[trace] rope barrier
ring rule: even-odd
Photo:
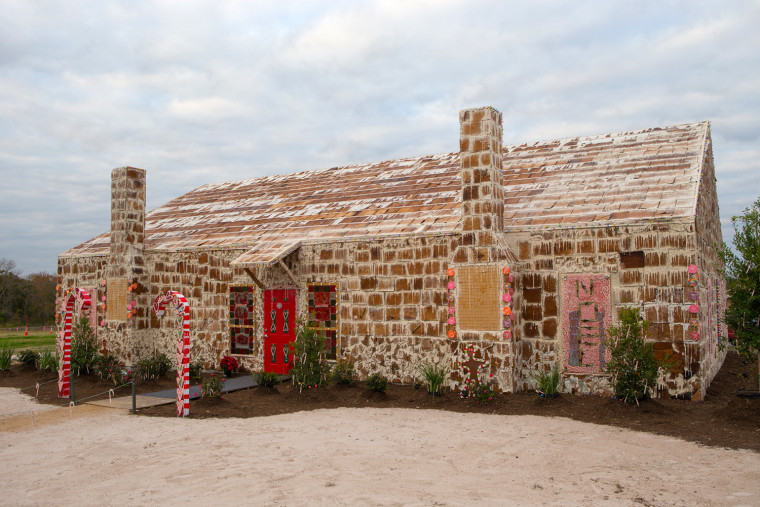
[[[109,396],[109,401],[115,391],[121,388],[133,385],[129,382],[103,392],[92,395],[81,399],[76,402],[70,401],[60,405],[54,404],[47,405],[43,403],[42,407],[49,406],[52,408],[69,408],[71,412],[73,407],[85,400],[97,397],[101,395],[108,394]],[[23,411],[1,414],[0,417],[5,417],[14,415],[25,414],[32,412],[36,412],[36,410],[23,410]],[[0,394],[0,396],[7,394],[19,394],[14,391]],[[29,389],[28,387],[23,389]],[[35,386],[30,387],[34,388]]]
[[[21,388],[6,388],[9,389],[15,389],[21,392],[25,390],[32,389],[38,389],[40,385],[41,386],[50,383],[54,382],[58,382],[58,379],[53,379],[55,380],[52,380],[41,383],[35,384],[37,385]],[[4,393],[0,393],[0,397],[1,396],[13,394],[18,394],[14,391]]]
[[[77,400],[76,404],[78,404],[85,400],[89,399],[105,394],[113,393],[116,390],[126,386],[130,386],[132,382],[130,382],[106,391],[84,398]]]

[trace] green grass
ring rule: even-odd
[[[38,351],[47,347],[54,347],[56,342],[56,336],[48,334],[40,334],[25,336],[23,336],[23,332],[20,332],[20,336],[16,334],[11,336],[0,336],[0,347],[5,346],[12,347],[17,352],[23,349],[30,349]]]

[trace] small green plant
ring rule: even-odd
[[[17,360],[21,363],[24,368],[35,369],[40,356],[39,353],[29,349],[19,352],[17,356]]]
[[[125,367],[124,363],[120,363],[113,354],[97,355],[93,367],[95,372],[102,378],[106,380],[111,380],[116,385],[122,385],[133,380],[135,376],[133,371]]]
[[[222,393],[222,389],[226,380],[224,378],[211,374],[211,376],[203,380],[201,384],[201,396],[205,398],[219,398]]]
[[[155,354],[149,358],[139,360],[137,364],[137,372],[140,377],[146,380],[158,379],[166,375],[171,366],[171,362],[166,354],[162,353],[160,354]]]
[[[0,346],[0,370],[9,370],[12,360],[14,350],[11,346],[5,345]]]
[[[469,397],[480,403],[490,403],[497,394],[494,390],[492,381],[482,382],[479,380],[471,383],[468,387],[468,391]]]
[[[39,358],[37,365],[40,370],[48,370],[55,373],[58,369],[58,360],[54,351],[52,348],[46,348],[40,353]]]
[[[296,339],[292,346],[293,358],[293,365],[290,371],[294,384],[298,384],[300,393],[304,387],[309,388],[318,386],[326,382],[331,367],[326,360],[325,338],[320,330],[308,327],[303,321],[298,321],[296,331]]]
[[[387,388],[388,383],[388,379],[384,376],[380,374],[376,373],[367,377],[366,382],[367,387],[372,391],[377,392],[385,392]]]
[[[261,371],[253,374],[254,381],[261,387],[272,388],[276,385],[280,383],[280,378],[278,374],[273,372],[269,372]]]
[[[200,380],[202,375],[203,367],[204,366],[203,361],[198,359],[189,363],[189,378],[196,380]]]
[[[650,396],[655,386],[661,365],[655,357],[652,343],[645,343],[645,337],[648,330],[648,322],[641,318],[638,308],[632,307],[623,307],[619,312],[620,323],[607,329],[607,339],[606,344],[610,350],[610,359],[607,363],[606,370],[611,376],[614,392],[617,397],[626,402],[635,403]]]
[[[94,367],[95,360],[98,354],[97,349],[97,341],[89,319],[85,314],[75,325],[72,331],[70,361],[71,372],[78,375],[83,371],[89,373],[90,369]]]
[[[554,397],[558,394],[561,377],[559,368],[556,364],[549,372],[543,371],[534,373],[533,377],[538,385],[537,392],[543,397]]]
[[[357,375],[354,369],[354,365],[353,361],[346,359],[339,359],[333,368],[331,374],[331,378],[339,384],[346,385],[352,385],[355,383]]]
[[[443,387],[449,374],[449,368],[446,366],[444,361],[439,361],[438,363],[430,362],[426,362],[419,365],[418,370],[427,386],[429,394],[438,395],[442,394]]]

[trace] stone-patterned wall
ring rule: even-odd
[[[523,380],[523,388],[532,387],[531,375],[538,370],[548,371],[554,364],[561,364],[561,301],[559,294],[561,277],[566,274],[593,273],[610,275],[612,290],[612,309],[624,306],[638,306],[650,324],[650,338],[654,343],[658,357],[669,356],[673,365],[670,376],[662,385],[663,394],[688,395],[701,390],[699,376],[684,377],[684,361],[689,320],[686,303],[687,267],[697,261],[697,242],[694,223],[673,221],[666,223],[646,223],[632,225],[556,230],[520,231],[508,232],[509,241],[525,266],[519,273],[522,301],[518,310],[522,323],[520,347],[523,358],[520,376]],[[607,376],[603,374],[565,375],[564,388],[570,392],[610,392]],[[613,325],[617,318],[617,312],[613,310]]]
[[[716,182],[711,140],[708,131],[696,209],[696,230],[697,256],[695,264],[699,270],[699,319],[700,323],[698,343],[691,343],[687,348],[687,365],[694,365],[689,368],[689,372],[700,380],[699,389],[694,391],[693,399],[700,399],[705,395],[707,387],[722,365],[726,354],[727,329],[722,320],[726,302],[726,290],[725,279],[720,271],[723,265],[718,254],[723,242],[720,223]]]
[[[480,333],[464,332],[460,339],[450,340],[446,335],[448,314],[447,273],[452,253],[460,244],[460,235],[307,245],[286,257],[285,263],[299,281],[296,285],[281,267],[260,268],[254,274],[266,288],[295,287],[299,289],[297,315],[306,318],[308,283],[338,284],[339,356],[353,359],[362,378],[374,372],[384,373],[394,382],[412,383],[419,363],[427,361],[446,361],[450,366],[463,357],[466,346],[474,344],[488,349],[491,360],[490,372],[501,390],[513,391],[513,341],[519,338],[520,331],[517,327],[509,341],[504,341],[498,332],[485,337]],[[98,327],[98,339],[106,341],[106,347],[130,364],[157,351],[171,355],[177,339],[177,331],[171,311],[161,320],[151,314],[152,301],[164,290],[178,290],[189,300],[191,314],[191,359],[202,358],[207,368],[217,368],[221,357],[229,353],[228,292],[230,284],[251,284],[256,295],[257,335],[253,356],[237,356],[247,369],[256,370],[263,368],[262,334],[263,310],[261,290],[244,270],[229,265],[243,250],[190,252],[145,252],[146,283],[140,283],[135,296],[136,305],[130,322]],[[62,289],[71,286],[100,286],[107,266],[106,257],[59,258],[59,282]],[[462,380],[459,372],[453,372],[451,384]]]

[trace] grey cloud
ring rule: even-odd
[[[108,229],[110,169],[129,164],[148,169],[148,206],[153,208],[203,183],[422,154],[456,151],[458,147],[457,110],[489,104],[505,112],[505,144],[712,119],[723,229],[727,218],[749,205],[760,192],[757,150],[759,108],[755,92],[760,81],[758,3],[742,2],[723,5],[718,13],[710,2],[638,3],[582,2],[308,2],[100,2],[81,0],[58,5],[33,1],[5,5],[0,20],[6,28],[0,34],[0,164],[3,180],[0,214],[0,256],[14,258],[24,271],[54,270],[57,254]]]

